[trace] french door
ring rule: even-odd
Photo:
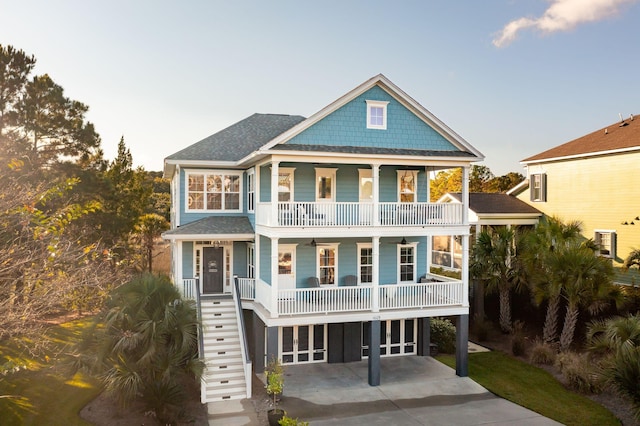
[[[407,319],[405,320],[389,320],[380,322],[380,352],[381,356],[385,356],[408,355],[417,353],[417,319]],[[368,357],[370,340],[370,331],[371,323],[363,322],[362,343],[362,353],[363,357]]]
[[[326,361],[327,331],[326,324],[318,324],[316,325],[284,326],[279,329],[279,348],[280,356],[283,364],[295,364]]]

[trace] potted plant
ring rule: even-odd
[[[281,419],[285,414],[284,410],[277,407],[278,400],[278,396],[282,394],[284,386],[284,375],[283,368],[278,358],[272,357],[272,358],[267,365],[265,370],[266,380],[266,391],[268,395],[272,395],[273,399],[273,408],[268,411],[268,418],[270,426],[278,426]]]

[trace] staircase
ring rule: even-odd
[[[247,392],[241,345],[233,297],[201,297],[200,301],[201,319],[203,326],[203,343],[204,351],[203,356],[206,367],[202,377],[201,390],[201,399],[202,403],[234,399],[240,399],[247,398]]]

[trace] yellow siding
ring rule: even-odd
[[[621,154],[534,165],[530,165],[528,174],[547,173],[547,202],[530,202],[529,189],[518,195],[519,198],[537,208],[548,216],[559,216],[563,221],[578,220],[582,222],[585,236],[593,239],[595,230],[604,230],[615,231],[617,235],[617,257],[614,265],[618,266],[633,248],[640,248],[640,220],[634,220],[640,213],[640,153]],[[622,225],[625,221],[629,223],[634,221],[635,225]]]

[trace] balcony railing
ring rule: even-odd
[[[337,202],[328,203],[308,202],[277,202],[277,217],[273,218],[271,203],[258,203],[256,220],[259,225],[286,227],[358,227],[381,226],[418,226],[441,225],[457,225],[462,224],[462,204],[456,203],[405,203],[385,202],[381,203]]]
[[[463,282],[456,280],[437,282],[381,285],[377,287],[361,285],[357,286],[344,286],[321,288],[302,288],[278,290],[276,306],[272,306],[271,288],[267,283],[248,278],[237,278],[242,300],[253,300],[261,304],[270,311],[279,315],[297,315],[320,314],[366,311],[378,311],[398,309],[417,309],[443,307],[462,306],[464,301]],[[195,288],[196,279],[184,279],[183,287]],[[372,296],[377,288],[377,305]]]

